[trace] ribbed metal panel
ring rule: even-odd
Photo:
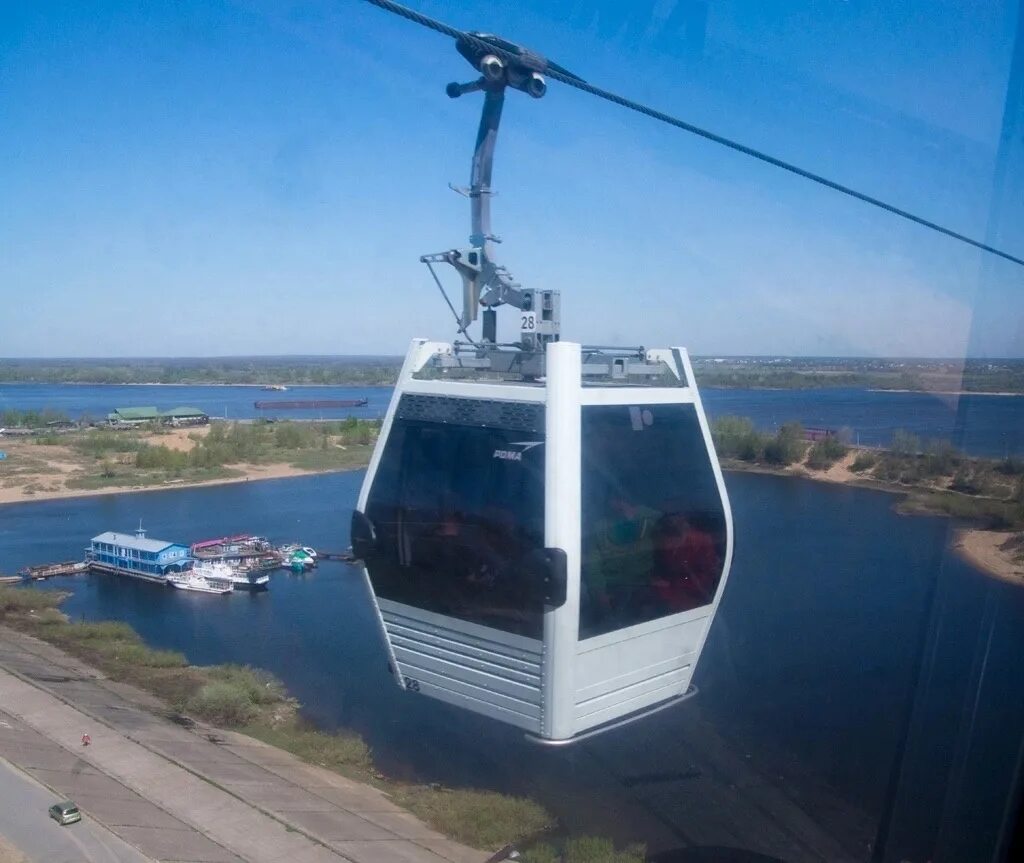
[[[697,649],[708,622],[707,609],[699,609],[676,617],[677,622],[655,621],[622,632],[604,635],[579,643],[574,712],[577,728],[582,730],[614,719],[684,693],[688,686],[699,654]]]
[[[475,711],[533,730],[538,729],[542,711],[541,676],[541,642],[491,630],[382,599],[380,606],[385,629],[399,672],[407,687]]]

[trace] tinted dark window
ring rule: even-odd
[[[411,417],[411,412],[400,411],[389,436],[367,504],[366,514],[375,525],[378,538],[377,551],[366,564],[377,596],[461,619],[537,638],[541,637],[543,608],[531,589],[531,562],[544,544],[544,436],[535,431],[434,422]]]
[[[695,410],[692,405],[584,406],[582,418],[583,456],[582,474],[583,518],[580,638],[586,638],[711,603],[722,574],[725,551],[725,522],[722,504]]]

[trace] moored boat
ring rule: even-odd
[[[235,589],[258,590],[264,590],[268,588],[270,579],[269,574],[265,569],[244,567],[231,568],[230,579]]]
[[[192,591],[202,594],[228,594],[235,589],[230,578],[224,578],[213,575],[204,575],[193,569],[188,569],[183,572],[176,572],[167,576],[167,584],[181,591]]]

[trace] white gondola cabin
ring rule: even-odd
[[[406,358],[353,516],[352,539],[376,605],[393,673],[400,686],[512,724],[545,741],[561,742],[665,705],[686,695],[727,578],[732,551],[731,512],[687,354],[683,349],[613,351],[557,341],[547,344],[544,376],[511,379],[473,373],[451,345],[416,340]]]
[[[455,318],[468,343],[413,342],[401,371],[352,519],[352,551],[361,562],[389,655],[388,666],[400,686],[520,727],[540,741],[567,742],[662,708],[692,692],[690,683],[726,581],[732,552],[732,515],[687,354],[683,349],[589,348],[560,340],[560,291],[525,289],[494,261],[490,209],[494,149],[507,87],[541,99],[547,88],[542,73],[554,68],[563,79],[581,80],[528,50],[486,33],[462,33],[455,47],[480,75],[478,80],[446,87],[451,98],[478,91],[485,95],[467,194],[471,207],[470,248],[422,256],[443,291],[432,264],[447,263],[462,277],[463,312]],[[518,309],[519,341],[499,344],[495,309],[503,305]],[[467,332],[483,307],[482,335],[475,341]]]

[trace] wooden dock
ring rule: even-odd
[[[355,560],[351,548],[341,552],[317,551],[317,556],[318,560],[326,560],[346,562],[350,563]]]
[[[58,576],[74,575],[86,572],[90,566],[85,561],[66,561],[58,563],[40,565],[22,568],[19,573],[20,577],[35,580],[42,580]]]

